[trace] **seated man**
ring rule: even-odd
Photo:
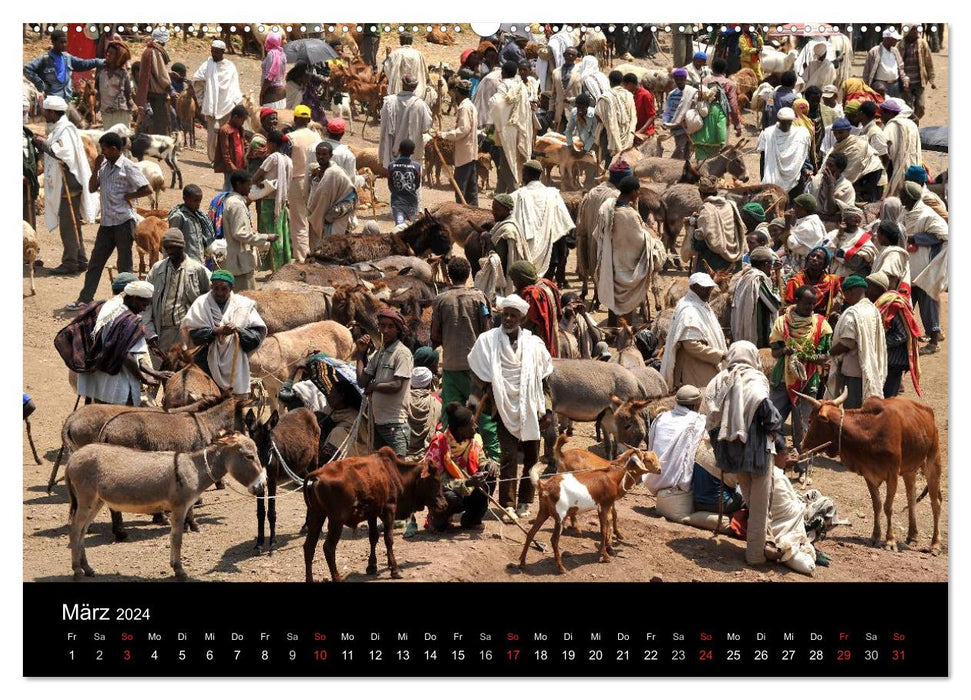
[[[464,529],[482,530],[484,526],[481,521],[488,507],[487,493],[491,493],[496,481],[498,465],[484,456],[481,437],[477,433],[473,412],[457,402],[451,402],[444,408],[448,418],[448,429],[434,433],[425,457],[430,467],[439,474],[443,483],[443,490],[448,507],[444,512],[430,511],[427,528],[434,531],[444,531],[449,527],[452,514],[463,513],[459,525]],[[481,486],[486,493],[476,487]]]
[[[407,454],[411,458],[418,458],[424,455],[439,423],[439,418],[442,412],[441,399],[434,391],[433,384],[434,374],[427,366],[415,366],[412,371],[408,401],[406,408],[409,433]]]

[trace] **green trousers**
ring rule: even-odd
[[[451,402],[456,401],[465,404],[471,394],[473,378],[470,370],[460,371],[454,371],[442,370],[442,388],[441,395],[443,410],[441,419],[443,427],[447,427],[447,415],[443,409]],[[482,438],[484,449],[489,458],[497,462],[500,460],[500,449],[496,424],[492,417],[484,410],[478,420],[478,431]]]

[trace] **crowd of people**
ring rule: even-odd
[[[729,57],[698,51],[689,63],[669,70],[674,89],[655,96],[634,73],[606,71],[566,32],[491,37],[463,52],[450,87],[458,111],[454,129],[436,129],[424,94],[429,68],[407,32],[380,67],[389,82],[380,113],[379,160],[387,169],[393,225],[407,227],[420,213],[424,143],[435,136],[454,142],[456,200],[478,206],[477,156],[489,152],[497,170],[490,228],[476,276],[465,257],[452,257],[446,265],[450,284],[432,304],[430,346],[412,347],[405,318],[391,307],[376,314],[380,338],[358,337],[352,364],[336,370],[332,357],[310,355],[285,389],[296,404],[328,407],[322,455],[333,455],[348,436],[365,398],[373,427],[371,450],[386,445],[402,456],[425,457],[441,472],[450,510],[430,514],[426,528],[444,531],[458,512],[463,527],[480,529],[494,486],[506,521],[528,518],[535,493],[527,474],[540,457],[539,442],[555,413],[550,386],[554,358],[569,356],[567,315],[577,315],[576,295],[565,296],[568,251],[576,249],[578,275],[591,280],[609,326],[642,321],[650,284],[669,256],[639,211],[640,182],[628,160],[637,148],[662,134],[673,136],[674,158],[708,159],[744,132],[738,85],[728,73]],[[779,467],[795,464],[810,412],[799,394],[834,397],[846,391],[845,409],[859,408],[868,399],[897,397],[907,372],[920,395],[920,357],[940,351],[940,295],[946,287],[948,226],[946,204],[930,190],[916,122],[924,115],[925,87],[935,88],[932,53],[916,25],[902,37],[891,27],[867,56],[862,75],[838,83],[825,39],[810,42],[805,65],[782,74],[758,118],[761,184],[777,186],[790,204],[773,218],[759,202],[738,203],[711,177],[697,183],[702,204],[686,221],[680,260],[691,275],[664,337],[637,338],[646,363],[657,366],[678,407],[654,421],[647,444],[661,457],[662,474],[646,479],[662,516],[710,528],[706,513],[748,511],[746,561],[764,563],[769,539],[781,559],[811,570],[818,558],[805,527],[790,518],[793,498],[815,515],[836,512],[829,499],[797,495]],[[196,362],[223,391],[245,396],[251,390],[247,357],[265,342],[268,329],[245,291],[258,288],[257,274],[306,259],[326,236],[358,231],[357,200],[362,183],[354,155],[342,141],[346,125],[290,80],[309,86],[316,67],[287,68],[281,36],[270,33],[262,66],[258,131],[251,133],[237,70],[219,39],[192,77],[168,53],[169,32],[157,27],[134,68],[121,37],[106,40],[104,58],[78,59],[67,54],[64,33],[54,31],[51,51],[25,66],[24,73],[44,94],[45,138],[24,129],[25,221],[30,207],[30,163],[43,160],[47,229],[60,232],[64,253],[53,274],[86,275],[73,307],[80,313],[56,341],[87,401],[141,405],[143,388],[167,380],[159,361],[174,347],[197,347]],[[134,122],[148,134],[170,134],[178,93],[194,89],[206,122],[208,159],[224,186],[205,212],[201,187],[187,184],[161,241],[164,256],[141,282],[132,275],[133,201],[150,193],[144,174],[123,152],[123,137],[106,130],[93,170],[88,164],[71,101],[71,72],[97,68],[104,126]],[[562,132],[574,158],[593,157],[605,177],[585,192],[574,221],[559,188],[543,182],[546,170],[532,150],[537,135]],[[764,78],[757,54],[764,37],[748,33],[738,43],[738,63]],[[118,271],[109,300],[92,303],[109,255],[117,249]],[[90,259],[79,231],[101,217]],[[362,38],[364,60],[377,68],[377,36]],[[577,356],[611,359],[606,346],[578,350]],[[542,38],[541,58],[529,59],[525,48]],[[292,106],[293,124],[281,124],[278,111]],[[792,420],[792,442],[782,438],[786,420]],[[728,296],[716,312],[713,299]]]

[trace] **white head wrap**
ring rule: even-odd
[[[411,379],[411,388],[416,389],[420,389],[427,388],[432,383],[433,375],[430,368],[420,366],[413,369]]]
[[[790,121],[790,122],[795,120],[795,113],[793,109],[789,107],[784,107],[778,111],[777,116],[777,120],[782,121]]]
[[[163,27],[159,27],[154,29],[152,33],[152,40],[159,44],[166,44],[169,39],[169,32]]]
[[[66,101],[62,97],[50,95],[52,96],[45,96],[43,100],[43,108],[49,110],[61,112],[66,112],[68,108]]]
[[[152,284],[145,281],[134,281],[136,282],[131,282],[125,286],[123,293],[124,296],[129,296],[152,299],[154,291],[154,287]]]
[[[515,293],[505,297],[497,297],[496,302],[498,310],[502,310],[505,308],[512,308],[517,310],[524,315],[528,312],[529,308],[528,302]]]
[[[211,47],[212,48],[226,50],[227,47],[224,41],[217,39],[212,42]]]

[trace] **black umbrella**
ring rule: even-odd
[[[307,38],[290,42],[284,45],[283,49],[288,63],[295,63],[299,61],[303,61],[311,65],[319,63],[324,63],[330,60],[338,58],[338,55],[332,47],[321,39],[313,38]]]
[[[922,150],[924,150],[948,153],[948,134],[949,130],[947,126],[933,126],[919,129]]]

